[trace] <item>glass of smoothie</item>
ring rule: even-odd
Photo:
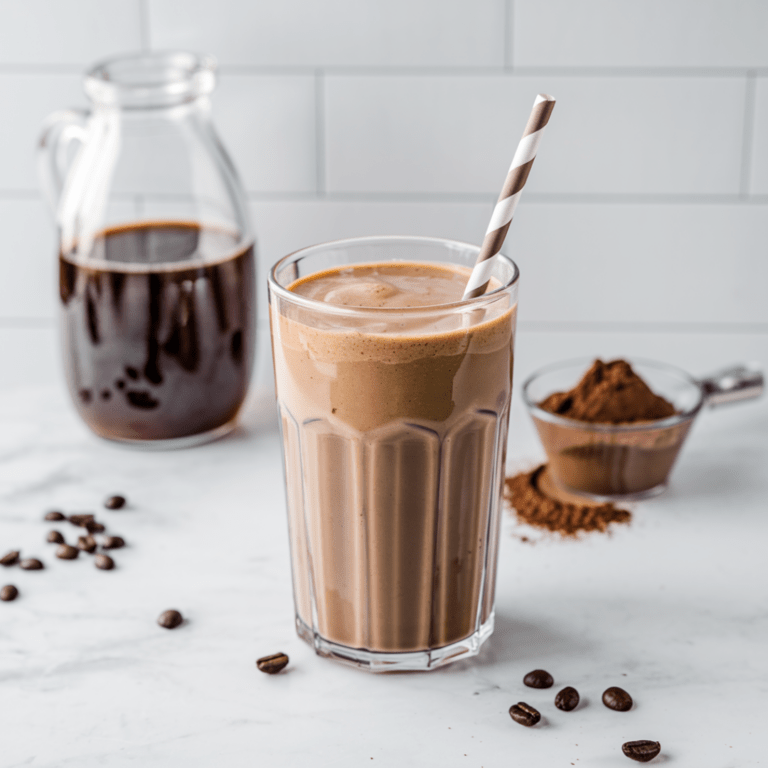
[[[282,432],[297,633],[323,655],[375,671],[431,669],[476,654],[492,631],[501,502],[512,377],[519,269],[511,260],[499,254],[485,295],[462,301],[463,291],[479,250],[474,245],[434,238],[396,236],[359,238],[312,246],[281,259],[269,274],[270,312],[278,407]]]

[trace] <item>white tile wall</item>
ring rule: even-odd
[[[75,65],[82,68],[101,58],[141,48],[140,0],[25,0],[3,0],[0,4],[0,63],[15,65]]]
[[[213,113],[216,126],[240,173],[245,188],[252,192],[312,192],[316,190],[317,175],[316,171],[315,78],[311,76],[269,76],[246,74],[234,74],[225,72],[213,97]]]
[[[375,0],[272,0],[268,2],[250,2],[246,0],[148,0],[152,47],[160,49],[179,48],[214,51],[223,65],[288,66],[316,67],[337,66],[499,66],[504,64],[505,28],[505,0]]]
[[[59,339],[57,330],[52,323],[45,327],[0,327],[0,350],[4,359],[16,361],[16,365],[3,367],[0,376],[0,384],[5,390],[10,389],[49,384],[54,381],[62,387],[66,386],[60,361],[61,357]]]
[[[504,249],[521,267],[520,322],[676,324],[768,324],[768,301],[764,300],[768,278],[768,259],[763,257],[768,239],[768,204],[756,205],[564,204],[535,203],[522,199]],[[258,234],[263,287],[269,267],[279,258],[303,246],[334,239],[375,234],[433,235],[476,243],[482,238],[493,203],[462,203],[295,201],[252,203],[252,213]],[[266,293],[264,288],[259,296],[261,317],[266,317]]]
[[[36,319],[54,317],[57,286],[56,281],[56,261],[58,253],[52,218],[40,199],[0,199],[0,266],[2,277],[0,281],[0,323],[7,318]]]
[[[559,100],[512,228],[507,250],[522,266],[521,321],[530,328],[579,323],[610,330],[623,323],[660,330],[685,326],[702,334],[739,326],[767,338],[768,141],[768,4],[758,0],[409,0],[218,0],[4,0],[0,1],[0,295],[0,329],[51,322],[55,314],[55,244],[49,218],[37,196],[34,149],[42,118],[54,109],[84,104],[79,73],[95,59],[141,48],[185,47],[215,53],[222,65],[220,84],[213,97],[215,121],[248,189],[260,244],[262,278],[272,261],[301,246],[326,239],[376,233],[431,234],[479,242],[535,93],[548,90]],[[262,279],[260,317],[267,317]]]
[[[557,77],[475,76],[443,76],[328,76],[327,81],[326,171],[329,191],[358,192],[498,193],[537,92],[546,91],[558,99],[526,192],[666,194],[737,193],[739,188],[745,90],[743,82],[735,78]]]
[[[511,32],[514,66],[579,67],[768,67],[768,4],[761,0],[514,0],[514,14]]]
[[[82,78],[76,74],[10,72],[0,72],[0,104],[5,105],[0,120],[0,190],[7,191],[27,190],[36,192],[39,187],[36,162],[36,145],[41,132],[42,121],[55,110],[72,107],[85,107],[87,101],[82,89]]]
[[[756,101],[753,125],[753,158],[750,191],[755,194],[762,195],[768,195],[768,78],[762,77],[756,79]]]
[[[768,205],[642,205],[532,204],[525,210],[521,202],[510,254],[519,262],[525,282],[521,284],[521,320],[575,322],[686,323],[716,324],[753,323],[768,324],[768,302],[764,299],[768,278],[768,260],[761,256],[768,241]]]

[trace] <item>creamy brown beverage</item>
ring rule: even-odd
[[[439,312],[437,306],[460,302],[470,269],[458,266],[421,263],[387,262],[337,268],[304,277],[287,286],[292,293],[329,305],[335,315],[330,319],[310,306],[271,307],[275,370],[284,441],[295,602],[300,633],[312,642],[313,631],[337,646],[387,653],[427,651],[455,644],[477,632],[492,615],[498,542],[498,520],[512,379],[515,307],[501,301],[484,309]],[[382,311],[344,313],[344,308],[363,308]]]

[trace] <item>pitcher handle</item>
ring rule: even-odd
[[[86,110],[68,109],[55,112],[48,116],[44,122],[37,149],[38,165],[38,172],[44,195],[55,217],[63,190],[67,173],[72,160],[70,149],[72,142],[77,141],[85,145],[87,134],[87,122],[90,115]]]
[[[710,407],[757,398],[762,395],[764,387],[764,378],[762,370],[755,364],[742,364],[727,367],[697,381],[702,390],[705,402]]]

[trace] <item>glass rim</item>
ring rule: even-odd
[[[448,244],[479,253],[480,247],[473,244],[446,238],[409,235],[374,235],[334,240],[316,244],[296,250],[279,259],[268,272],[268,288],[281,298],[306,309],[345,316],[373,315],[428,313],[437,313],[484,305],[490,303],[517,284],[520,276],[519,268],[513,260],[501,253],[496,256],[512,267],[512,275],[510,279],[492,291],[473,298],[450,303],[412,307],[352,307],[331,304],[295,293],[280,285],[276,278],[277,272],[288,263],[297,261],[330,246],[340,247],[377,242],[413,242],[425,244],[442,245]]]
[[[695,389],[698,395],[696,401],[690,408],[662,419],[624,424],[593,423],[565,417],[542,409],[530,397],[529,390],[532,385],[543,376],[554,371],[573,366],[588,366],[595,360],[594,356],[569,359],[553,363],[538,369],[527,378],[522,387],[522,396],[529,413],[537,418],[547,422],[572,429],[576,428],[597,433],[624,433],[641,432],[672,427],[691,422],[703,407],[705,399],[700,383],[683,369],[673,365],[640,357],[626,358],[630,365],[647,366],[678,377]]]
[[[185,97],[194,98],[211,93],[215,87],[216,81],[217,60],[213,55],[180,50],[167,50],[135,53],[113,56],[97,62],[86,72],[84,86],[86,93],[98,104],[110,104],[128,102],[128,106],[134,106],[143,101],[150,105],[157,105],[157,99],[163,99],[165,104],[176,103]],[[122,65],[135,67],[138,74],[142,69],[149,73],[153,67],[162,75],[154,79],[138,76],[134,80],[115,70]]]

